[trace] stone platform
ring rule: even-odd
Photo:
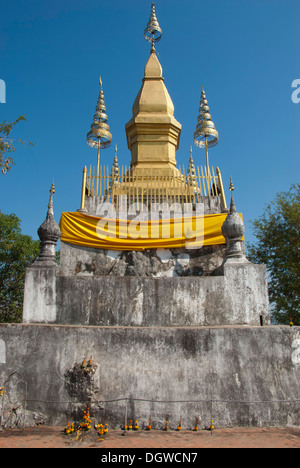
[[[40,264],[27,269],[25,288],[23,322],[28,323],[51,323],[111,326],[194,326],[237,325],[263,325],[270,323],[266,271],[265,266],[237,262],[226,263],[212,276],[163,277],[157,278],[149,276],[89,276],[83,275],[65,276],[57,266],[43,268]]]
[[[0,385],[5,385],[4,423],[14,417],[21,425],[26,399],[26,420],[30,426],[39,422],[51,425],[63,425],[81,415],[86,405],[90,404],[92,413],[98,418],[104,417],[110,426],[118,429],[124,425],[125,411],[129,419],[138,419],[141,428],[148,423],[150,414],[154,428],[161,429],[168,417],[170,427],[174,428],[181,417],[185,422],[185,428],[192,428],[197,416],[200,429],[209,425],[212,411],[218,427],[233,426],[300,425],[299,393],[300,363],[300,328],[279,326],[253,327],[106,327],[31,324],[1,324],[0,329]],[[81,362],[92,357],[92,366],[89,370],[81,369]]]

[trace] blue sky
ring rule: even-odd
[[[124,125],[131,119],[132,105],[142,83],[144,67],[148,59],[150,47],[142,36],[150,15],[151,0],[51,0],[2,0],[0,10],[1,19],[0,42],[0,78],[6,82],[6,104],[0,103],[0,121],[11,121],[24,113],[27,120],[18,124],[12,136],[33,142],[35,146],[19,147],[15,154],[16,164],[6,176],[0,175],[0,210],[5,213],[15,213],[22,221],[22,231],[36,239],[38,228],[45,218],[51,183],[54,177],[56,189],[54,200],[55,217],[58,223],[62,211],[76,211],[80,206],[82,171],[84,165],[96,164],[96,152],[86,144],[86,136],[91,124],[99,91],[98,76],[102,75],[109,124],[113,139],[113,145],[101,153],[102,164],[112,165],[115,143],[120,164],[130,164]],[[183,125],[177,163],[187,165],[197,119],[202,84],[205,89],[213,120],[219,133],[219,145],[209,151],[211,165],[220,167],[228,201],[231,195],[228,189],[230,175],[234,179],[236,207],[243,213],[246,229],[246,240],[253,240],[249,222],[262,214],[266,204],[274,198],[277,192],[288,190],[291,184],[299,181],[300,104],[292,103],[292,82],[300,77],[300,0],[156,0],[156,10],[163,36],[157,47],[165,81],[175,107],[175,118]],[[194,164],[205,165],[205,151],[193,146]]]

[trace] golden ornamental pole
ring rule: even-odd
[[[217,145],[219,140],[218,133],[212,120],[209,112],[209,108],[208,103],[204,89],[202,88],[199,111],[198,121],[194,135],[194,141],[195,145],[201,148],[205,148],[206,152],[206,165],[207,169],[206,173],[208,178],[210,177],[210,172],[208,154],[208,147],[212,147]]]
[[[98,148],[97,163],[96,180],[96,196],[98,196],[99,177],[100,163],[100,148],[101,142],[99,137],[98,140]]]
[[[87,141],[88,145],[98,150],[97,159],[96,182],[96,196],[98,196],[98,192],[100,173],[99,174],[100,166],[100,148],[106,148],[110,146],[112,141],[112,136],[109,130],[109,125],[107,124],[108,118],[106,114],[106,110],[102,85],[102,81],[101,76],[99,77],[100,91],[98,101],[96,106],[96,110],[91,127],[90,131],[87,135]]]
[[[205,137],[205,142],[206,156],[206,160],[207,174],[209,177],[210,173],[209,165],[208,150],[208,146],[207,137]]]
[[[227,208],[226,198],[225,195],[224,188],[222,180],[221,172],[218,166],[216,169],[216,170],[218,178],[221,194],[222,204],[224,209],[226,210]]]
[[[83,172],[82,187],[81,202],[81,206],[80,210],[84,211],[85,209],[85,200],[86,188],[87,172],[87,168],[85,165]]]

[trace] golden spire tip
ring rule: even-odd
[[[109,127],[107,123],[108,119],[106,113],[106,109],[104,99],[104,95],[102,87],[102,78],[100,74],[99,76],[100,90],[97,104],[96,109],[90,131],[87,136],[87,142],[91,147],[99,149],[109,147],[112,141],[112,136],[109,131]]]
[[[217,145],[219,138],[218,133],[212,120],[211,116],[209,112],[209,108],[206,96],[202,85],[202,90],[201,94],[200,103],[199,113],[197,123],[196,130],[194,134],[194,141],[195,145],[201,148],[205,148],[210,147]]]

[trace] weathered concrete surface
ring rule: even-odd
[[[221,197],[219,196],[205,196],[201,197],[198,197],[198,203],[203,203],[203,210],[205,215],[226,212],[230,211],[227,209],[223,209]],[[97,216],[103,215],[106,209],[102,207],[104,203],[107,207],[107,201],[106,197],[98,196],[99,197],[93,196],[87,196],[85,199],[85,208],[86,212],[90,215]],[[117,212],[115,217],[119,217],[119,213]],[[126,215],[130,218],[130,216],[127,211]],[[151,210],[151,206],[148,207],[149,211]],[[124,213],[120,216],[124,217]]]
[[[185,249],[148,249],[145,251],[115,251],[78,246],[61,242],[60,258],[61,262],[61,276],[86,276],[91,277],[114,276],[140,276],[163,277],[207,276],[212,274],[218,267],[222,265],[225,255],[226,245],[209,246],[205,246],[200,249],[191,250]]]
[[[57,314],[57,300],[56,296],[57,286],[57,276],[59,269],[57,265],[49,266],[42,266],[37,262],[26,270],[23,307],[23,322],[40,322],[42,317],[47,317],[47,322],[55,322]]]
[[[163,277],[159,278],[134,276],[96,277],[77,276],[67,277],[58,275],[54,277],[45,270],[35,268],[28,268],[25,286],[24,314],[23,319],[24,323],[51,323],[114,326],[176,326],[257,325],[270,323],[266,273],[265,266],[248,263],[224,264],[223,276],[183,277]],[[45,304],[40,304],[44,294]]]
[[[13,385],[14,394],[4,396],[14,400],[15,412],[19,412],[21,418],[24,405],[24,388],[21,384],[21,380],[27,383],[26,417],[32,422],[32,415],[39,414],[39,420],[51,425],[63,424],[79,415],[90,397],[92,414],[99,419],[102,415],[112,427],[120,427],[124,424],[125,401],[110,401],[127,398],[127,416],[131,419],[138,419],[141,427],[147,423],[150,413],[154,428],[163,428],[167,416],[171,428],[176,426],[181,416],[187,428],[193,426],[198,416],[200,428],[209,426],[212,415],[217,427],[244,425],[251,426],[278,425],[300,425],[299,402],[290,403],[276,400],[300,400],[300,327],[250,327],[206,328],[102,327],[8,324],[1,324],[0,329],[1,350],[0,369],[0,385],[14,372],[19,372],[13,377],[20,380],[20,385]],[[92,356],[94,373],[80,373],[80,363]],[[5,400],[4,408],[9,407],[9,401]],[[110,400],[102,404],[98,402]]]

